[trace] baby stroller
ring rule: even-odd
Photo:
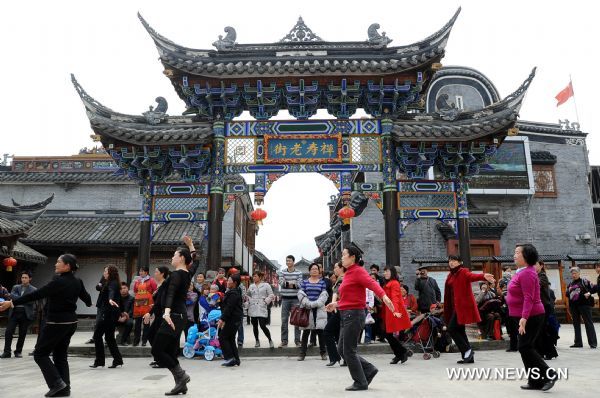
[[[221,316],[221,311],[217,309],[210,311],[207,317],[201,320],[199,324],[201,331],[197,324],[190,327],[183,350],[183,354],[186,358],[191,359],[196,355],[203,356],[206,360],[211,361],[217,356],[222,356],[222,352],[218,338],[218,331],[216,324]]]
[[[432,357],[436,358],[440,358],[440,352],[436,348],[437,339],[443,334],[445,328],[441,319],[442,310],[438,309],[433,309],[430,313],[422,314],[414,318],[411,322],[413,326],[405,335],[405,343],[407,346],[409,357],[415,352],[423,352],[423,359],[428,360]]]

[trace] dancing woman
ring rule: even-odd
[[[518,347],[523,363],[528,375],[528,384],[521,386],[521,389],[547,391],[553,387],[557,379],[556,373],[546,363],[535,349],[535,342],[544,324],[545,311],[540,296],[540,290],[539,279],[535,269],[535,265],[539,257],[536,248],[530,244],[516,246],[514,253],[514,261],[518,268],[516,273],[509,282],[506,300],[509,310],[509,315],[518,326]],[[538,374],[533,370],[537,370]]]
[[[450,270],[445,283],[444,304],[444,319],[448,327],[448,331],[454,341],[460,350],[462,358],[457,363],[461,364],[474,363],[474,353],[470,346],[466,332],[465,325],[473,323],[479,323],[481,320],[474,296],[472,292],[471,283],[486,280],[494,284],[494,279],[492,274],[476,274],[472,273],[466,268],[462,268],[462,261],[460,257],[451,254],[448,258],[448,262]]]
[[[340,297],[339,301],[328,304],[326,308],[329,312],[339,309],[341,320],[341,331],[338,346],[338,351],[345,361],[347,365],[354,383],[345,390],[350,391],[367,390],[370,383],[378,372],[377,368],[362,357],[357,354],[357,348],[359,337],[365,325],[365,315],[366,289],[372,290],[385,304],[391,311],[395,311],[393,303],[378,283],[369,276],[368,272],[364,269],[361,257],[362,252],[356,246],[352,245],[342,251],[342,265],[346,270],[342,284],[338,292]]]
[[[47,308],[46,322],[40,333],[39,339],[35,347],[34,358],[40,369],[50,390],[44,396],[49,397],[59,397],[70,396],[70,377],[67,353],[71,338],[77,328],[77,317],[76,312],[78,299],[82,300],[88,307],[92,306],[92,301],[81,280],[74,276],[74,272],[78,269],[76,258],[71,254],[63,254],[57,260],[55,266],[56,276],[48,284],[32,293],[24,295],[17,299],[0,304],[0,312],[15,306],[47,298]],[[54,362],[48,357],[52,354]]]
[[[105,367],[105,356],[103,336],[104,336],[113,360],[112,365],[108,368],[115,368],[123,365],[123,360],[117,345],[115,338],[115,330],[120,311],[119,303],[121,299],[120,294],[120,287],[121,285],[118,270],[115,266],[109,266],[104,268],[103,277],[101,281],[96,287],[99,293],[96,305],[97,307],[97,316],[93,338],[95,346],[95,360],[91,368]]]
[[[157,284],[158,288],[153,294],[153,300],[154,304],[149,312],[143,316],[143,322],[151,325],[148,329],[148,340],[153,347],[154,341],[157,332],[162,321],[163,310],[162,306],[162,302],[165,291],[166,284],[163,282],[170,276],[170,270],[165,266],[160,266],[155,269],[154,278]],[[154,361],[149,364],[152,368],[164,368],[154,357]],[[150,319],[154,315],[154,321],[150,324]]]
[[[180,335],[187,325],[186,304],[186,297],[191,278],[188,268],[192,263],[192,256],[189,249],[180,247],[176,250],[171,260],[171,264],[175,269],[164,283],[165,287],[165,295],[161,298],[163,310],[162,320],[152,346],[152,354],[158,363],[168,368],[175,380],[175,385],[173,389],[165,393],[165,395],[175,395],[187,393],[187,385],[190,381],[190,377],[181,367],[177,359],[177,354],[179,347]]]

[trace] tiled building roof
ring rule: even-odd
[[[494,217],[478,216],[472,215],[468,220],[470,234],[472,239],[500,239],[501,235],[508,225],[509,224]],[[439,231],[446,240],[451,239],[455,239],[456,236],[454,231],[448,224],[438,223],[436,226]]]
[[[70,183],[93,182],[128,182],[132,180],[124,175],[115,175],[114,172],[64,172],[60,173],[44,172],[20,172],[4,171],[0,173],[0,183],[22,182],[43,183]]]
[[[434,34],[419,42],[403,46],[386,46],[391,40],[375,32],[379,25],[373,24],[369,29],[369,40],[352,42],[328,42],[315,35],[313,41],[300,40],[282,41],[277,43],[239,44],[235,41],[236,35],[234,29],[227,27],[228,37],[215,43],[217,50],[207,49],[194,49],[181,46],[160,35],[138,14],[140,20],[154,41],[164,65],[182,72],[209,77],[272,76],[288,75],[314,76],[330,74],[391,74],[413,69],[427,63],[436,62],[442,57],[451,31],[460,11],[460,8],[447,24]]]
[[[137,247],[139,243],[140,229],[140,223],[137,218],[127,217],[45,217],[39,219],[38,223],[30,232],[27,238],[22,240],[27,244],[37,246],[104,246]],[[203,240],[204,233],[200,227],[188,222],[169,222],[157,230],[152,241],[152,245],[171,246],[180,245],[183,234],[187,233],[196,240]]]
[[[477,256],[471,258],[471,262],[479,263],[484,262],[514,263],[513,255],[503,255],[501,256]],[[539,256],[541,261],[548,262],[564,261],[569,259],[573,256],[576,257],[580,256],[586,258],[586,261],[589,261],[589,258],[594,258],[594,256],[578,255],[568,255],[564,254],[560,255],[545,255],[543,254]],[[447,257],[415,257],[412,262],[422,264],[446,264],[448,261]],[[596,258],[600,258],[597,255]]]
[[[17,260],[25,261],[39,264],[43,264],[47,261],[47,257],[37,251],[26,245],[20,242],[16,242],[16,243],[11,254],[8,252],[5,246],[0,246],[0,256],[5,257],[11,256]]]
[[[0,205],[0,238],[17,238],[26,234],[35,224],[37,220],[43,213],[46,207],[53,199],[54,195],[51,196],[43,201],[29,205],[21,205],[13,202],[14,206]]]

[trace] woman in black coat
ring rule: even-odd
[[[70,396],[70,376],[67,353],[71,338],[77,328],[77,317],[76,312],[78,299],[83,300],[88,307],[92,306],[91,298],[80,279],[73,275],[78,267],[75,256],[68,254],[63,254],[57,260],[55,266],[56,276],[48,284],[32,293],[22,296],[17,299],[0,304],[0,313],[14,306],[47,298],[46,311],[46,322],[42,329],[34,351],[34,359],[40,368],[47,384],[50,389],[45,395],[47,397],[62,396]],[[52,353],[52,360],[49,358]]]
[[[162,320],[152,343],[152,354],[158,363],[168,368],[174,378],[175,384],[174,388],[164,394],[167,395],[187,394],[187,385],[192,378],[182,369],[176,355],[179,350],[180,337],[187,323],[186,308],[185,304],[187,292],[191,279],[189,269],[192,265],[192,256],[188,248],[177,248],[171,260],[171,264],[175,269],[164,283],[165,292],[160,301],[163,311]]]
[[[121,285],[118,270],[115,266],[109,266],[104,269],[103,278],[95,288],[100,292],[96,303],[97,311],[96,323],[93,338],[95,345],[95,362],[89,367],[96,368],[105,366],[105,355],[103,337],[104,336],[113,360],[112,365],[108,368],[115,368],[123,365],[123,360],[117,345],[115,338],[115,330],[117,321],[120,314],[120,308],[119,304],[121,299],[120,290]]]
[[[559,356],[556,349],[557,341],[559,337],[551,318],[555,317],[554,306],[554,301],[551,295],[550,283],[546,273],[544,262],[540,261],[535,266],[540,285],[540,298],[544,307],[545,313],[544,323],[535,343],[536,351],[547,361]]]
[[[235,339],[236,334],[241,323],[243,314],[242,297],[240,289],[241,277],[239,273],[235,273],[230,276],[227,281],[227,290],[221,304],[221,309],[222,313],[221,318],[218,322],[217,327],[221,330],[219,334],[219,340],[225,361],[222,365],[226,367],[239,366],[240,362],[239,355]]]
[[[149,313],[145,314],[142,321],[146,324],[150,323],[150,318],[154,315],[154,320],[150,326],[148,332],[148,340],[153,346],[155,337],[161,322],[164,311],[162,307],[162,302],[164,297],[165,287],[169,284],[165,282],[171,273],[167,266],[161,266],[156,268],[154,274],[154,278],[158,285],[158,289],[153,294],[153,300],[154,304]],[[154,357],[154,361],[150,363],[150,366],[154,368],[163,368],[164,366],[158,363],[157,359]]]

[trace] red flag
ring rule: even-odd
[[[556,106],[559,106],[567,101],[570,97],[574,96],[574,90],[573,92],[572,82],[569,82],[568,86],[559,92],[555,97],[557,101],[558,101]]]

